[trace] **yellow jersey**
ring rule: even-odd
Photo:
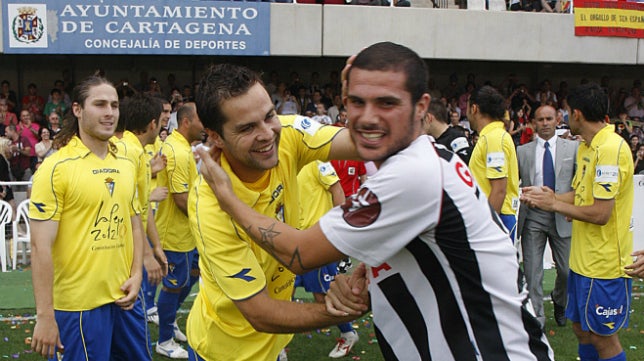
[[[473,150],[469,163],[469,167],[481,190],[489,197],[491,190],[491,186],[490,179],[494,179],[507,178],[506,195],[501,210],[501,214],[508,215],[515,215],[519,204],[518,198],[519,182],[518,165],[515,146],[511,136],[506,130],[502,121],[493,121],[485,126],[480,132],[479,139]]]
[[[589,144],[582,142],[579,147],[577,155],[577,169],[572,183],[575,193],[574,204],[578,206],[592,205],[595,199],[607,200],[614,199],[615,203],[608,223],[604,226],[576,220],[572,224],[570,269],[579,274],[589,278],[610,279],[629,276],[625,274],[624,267],[632,263],[633,236],[632,231],[632,213],[634,193],[633,180],[633,163],[629,145],[623,138],[615,133],[612,125],[607,125],[598,132]]]
[[[136,198],[140,211],[140,215],[143,226],[144,234],[147,229],[147,220],[149,208],[149,200],[151,173],[149,159],[140,141],[135,134],[129,131],[125,131],[122,138],[114,142],[118,150],[118,154],[126,157],[132,161],[135,166],[136,174]]]
[[[161,243],[164,250],[179,252],[188,252],[194,249],[195,245],[187,215],[176,205],[172,194],[186,193],[190,190],[198,174],[196,164],[190,144],[179,131],[173,131],[166,139],[161,148],[161,153],[167,157],[167,166],[157,174],[157,185],[167,187],[169,193],[167,198],[158,204],[158,209],[155,216],[155,220]]]
[[[188,317],[187,332],[190,345],[200,356],[209,361],[222,360],[276,360],[279,353],[292,338],[292,334],[273,334],[257,332],[238,309],[233,301],[248,299],[266,288],[271,298],[289,301],[293,293],[294,275],[249,238],[242,227],[220,208],[217,200],[209,186],[200,175],[189,195],[188,202],[189,218],[200,256],[199,263],[201,274],[200,290]],[[236,195],[244,202],[260,213],[293,226],[298,226],[299,220],[297,173],[305,165],[317,159],[327,160],[332,139],[341,128],[312,124],[310,119],[299,117],[281,117],[283,122],[279,147],[279,163],[254,184],[244,183],[233,173],[225,156],[221,158],[222,167],[230,176]]]
[[[300,197],[300,228],[305,229],[309,228],[316,223],[325,214],[333,207],[333,201],[332,194],[328,191],[331,186],[340,180],[330,162],[315,161],[308,164],[300,171],[297,177]]]
[[[34,176],[29,214],[33,221],[58,221],[58,230],[52,249],[52,257],[54,265],[54,284],[53,289],[54,309],[65,311],[80,311],[93,309],[112,302],[124,296],[119,287],[129,278],[133,259],[133,241],[131,217],[135,215],[135,189],[132,181],[135,175],[134,164],[128,159],[110,151],[104,159],[100,159],[85,146],[78,137],[73,137],[68,144],[45,160]]]

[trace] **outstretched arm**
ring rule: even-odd
[[[299,230],[258,213],[237,198],[233,190],[229,177],[214,159],[219,160],[220,150],[213,147],[212,156],[202,149],[198,150],[203,161],[201,171],[206,181],[219,201],[220,207],[245,229],[246,233],[259,245],[280,262],[295,273],[300,274],[346,257],[331,244],[317,224],[306,230]]]

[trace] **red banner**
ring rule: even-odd
[[[575,27],[575,35],[580,36],[610,36],[640,38],[644,38],[644,2],[626,1],[620,0],[616,1],[588,0],[575,0],[574,5]]]

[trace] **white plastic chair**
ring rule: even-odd
[[[28,212],[29,210],[29,204],[30,200],[26,199],[17,206],[16,217],[12,224],[13,237],[12,258],[11,256],[13,269],[15,271],[17,264],[17,254],[18,246],[21,242],[23,244],[22,251],[22,264],[26,265],[26,257],[27,249],[30,243],[30,228]],[[20,232],[20,223],[24,224],[24,232]]]
[[[7,265],[6,242],[6,225],[12,222],[13,212],[11,204],[3,200],[0,200],[0,240],[2,244],[0,248],[0,261],[2,272],[7,272]]]

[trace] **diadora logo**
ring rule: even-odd
[[[270,200],[269,204],[276,200],[280,195],[284,188],[282,184],[279,184],[272,193],[271,198],[271,202]]]
[[[39,212],[43,213],[46,211],[44,210],[45,204],[40,202],[37,203],[32,201],[31,203],[34,205]]]
[[[612,184],[606,183],[599,183],[600,186],[604,188],[606,192],[611,192],[611,190]]]
[[[229,278],[236,278],[241,279],[247,282],[250,282],[255,280],[256,278],[252,276],[249,276],[248,273],[252,270],[249,268],[245,268],[233,275],[227,276]]]
[[[605,307],[601,305],[597,305],[596,304],[595,309],[596,314],[600,316],[605,316],[603,317],[608,318],[611,316],[621,315],[623,312],[624,306],[622,305],[618,308]]]

